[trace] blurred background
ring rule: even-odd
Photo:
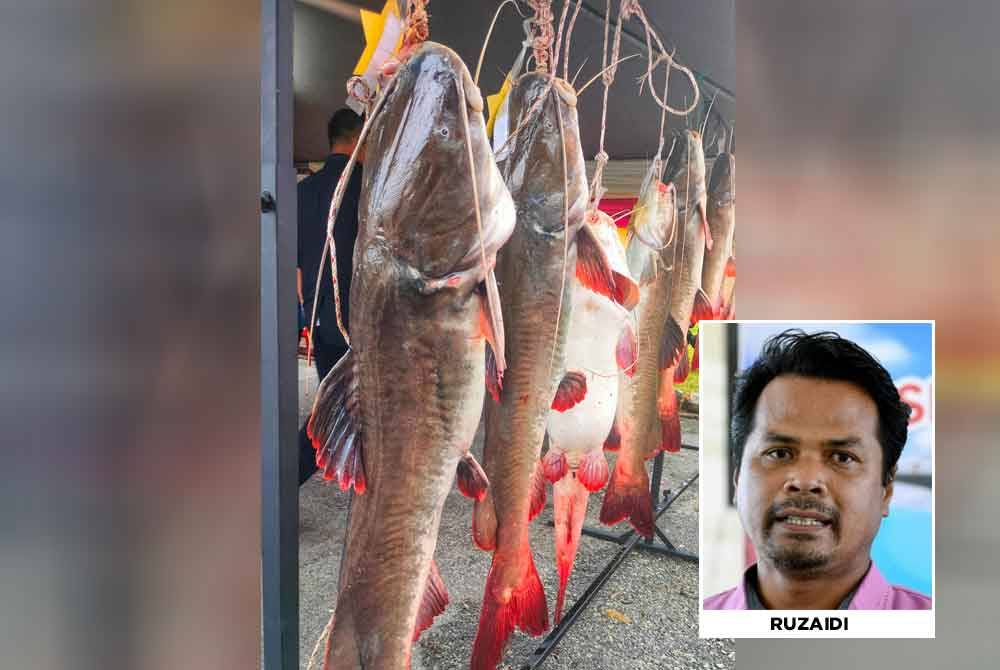
[[[872,549],[872,557],[887,580],[932,596],[933,528],[933,416],[932,323],[826,322],[777,322],[726,324],[705,322],[703,346],[713,347],[713,370],[723,370],[727,378],[704,389],[700,396],[704,409],[704,422],[722,424],[703,444],[704,458],[710,467],[702,476],[720,478],[711,494],[704,487],[701,511],[705,536],[702,563],[702,592],[705,597],[735,586],[745,569],[754,560],[732,503],[734,462],[730,450],[728,393],[732,393],[732,375],[741,373],[756,360],[766,339],[787,329],[798,328],[808,332],[832,331],[860,345],[887,369],[902,397],[912,408],[906,443],[898,464],[889,517],[883,520]]]
[[[0,667],[14,669],[254,668],[260,653],[260,593],[259,182],[260,4],[230,0],[194,2],[36,0],[0,3],[0,355]]]
[[[988,518],[997,501],[1000,373],[1000,294],[995,287],[1000,191],[993,187],[1000,172],[1000,69],[1000,49],[994,33],[1000,22],[1000,4],[988,1],[879,0],[826,3],[764,0],[736,3],[737,85],[741,161],[739,247],[740,319],[936,319],[936,640],[839,642],[835,640],[736,641],[738,669],[809,666],[818,669],[885,665],[909,668],[995,666],[992,595],[1000,586],[995,565],[1000,553],[1000,529]]]
[[[0,454],[0,648],[10,668],[252,668],[260,656],[259,126],[260,2],[39,1],[0,4],[0,236]],[[995,666],[992,595],[997,592],[1000,530],[989,518],[997,500],[1000,293],[994,288],[1000,165],[999,4],[989,0],[846,0],[835,3],[761,0],[736,4],[735,53],[740,149],[739,315],[744,318],[816,319],[937,319],[937,641],[738,641],[738,668],[906,666],[910,668]],[[682,41],[673,14],[662,15],[664,36]]]

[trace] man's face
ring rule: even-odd
[[[874,401],[859,387],[847,382],[783,375],[771,380],[758,399],[752,432],[748,438],[736,479],[737,508],[743,525],[761,559],[769,561],[783,573],[802,575],[834,575],[867,565],[870,546],[888,509],[893,486],[882,487],[882,451],[878,438],[878,412]]]

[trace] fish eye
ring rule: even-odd
[[[446,138],[449,137],[450,132],[448,128],[446,127],[442,127],[439,131],[441,135],[441,136]]]

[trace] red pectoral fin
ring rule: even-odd
[[[499,403],[502,389],[502,375],[498,369],[497,362],[492,346],[487,342],[485,349],[485,378],[487,390],[495,402]]]
[[[576,235],[577,255],[576,276],[583,286],[614,301],[628,309],[634,307],[639,298],[639,287],[631,278],[616,272],[611,268],[611,264],[599,241],[590,228],[585,224]]]
[[[481,311],[481,330],[487,341],[492,348],[496,363],[496,369],[501,377],[506,367],[505,352],[505,337],[499,292],[494,272],[491,268],[480,287]]]
[[[674,369],[673,383],[680,384],[687,380],[690,370],[690,366],[688,356],[686,351],[687,347],[685,345],[683,353],[681,353],[678,363]]]
[[[581,461],[577,471],[577,476],[580,483],[590,492],[595,492],[604,487],[607,482],[609,475],[609,470],[607,461],[603,453],[598,450],[592,450],[585,455]]]
[[[666,326],[664,330],[660,347],[659,367],[662,370],[672,367],[678,363],[682,352],[685,352],[687,344],[685,334],[672,316],[669,316]]]
[[[317,452],[316,459],[318,467],[322,468],[324,478],[328,480],[336,479],[343,491],[353,487],[356,493],[361,494],[366,490],[362,437],[360,431],[360,406],[356,368],[353,352],[348,351],[328,374],[319,386],[307,426],[307,434]]]
[[[571,408],[583,400],[586,395],[587,389],[587,385],[586,378],[583,373],[576,371],[569,371],[563,378],[559,385],[551,405],[552,409],[563,412]]]
[[[698,288],[695,295],[690,323],[692,329],[700,320],[711,320],[714,315],[714,310],[711,301],[706,293],[700,288]]]
[[[545,479],[552,483],[559,481],[568,471],[568,462],[565,453],[560,450],[549,450],[542,459],[542,468]]]
[[[456,478],[458,487],[462,494],[469,498],[481,501],[485,498],[489,484],[486,474],[471,453],[466,453],[459,461]]]

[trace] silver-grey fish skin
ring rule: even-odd
[[[518,214],[514,233],[499,254],[497,268],[506,330],[508,363],[499,404],[489,397],[486,402],[485,468],[491,484],[488,499],[476,505],[475,540],[480,547],[494,549],[497,593],[485,595],[502,599],[504,590],[515,588],[524,575],[533,473],[539,458],[548,414],[564,369],[565,343],[571,316],[573,277],[577,259],[575,237],[584,221],[588,192],[574,93],[566,82],[540,74],[531,72],[518,79],[510,93],[510,121],[512,132],[542,94],[546,96],[535,116],[518,134],[505,165],[506,179]],[[563,140],[565,144],[565,170],[563,163]]]
[[[356,363],[368,490],[352,500],[333,629],[327,649],[326,666],[335,669],[402,670],[409,667],[411,639],[436,543],[441,513],[461,456],[469,449],[480,418],[485,385],[482,301],[477,287],[484,277],[471,180],[477,185],[488,264],[513,229],[513,203],[492,159],[481,111],[481,99],[461,58],[447,47],[427,41],[401,66],[382,113],[374,120],[368,145],[351,295],[350,334]],[[459,105],[468,104],[469,137],[465,132]],[[476,171],[470,171],[466,139],[472,143]]]

